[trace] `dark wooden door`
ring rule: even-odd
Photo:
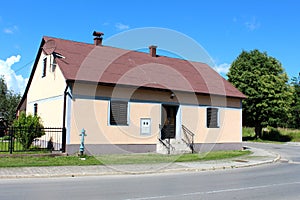
[[[162,122],[161,137],[162,141],[164,139],[171,138],[175,138],[176,132],[176,117],[178,109],[178,106],[172,105],[163,105],[162,108]]]

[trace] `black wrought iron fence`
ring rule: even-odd
[[[65,146],[64,143],[65,132],[65,128],[37,128],[17,127],[12,127],[8,128],[0,128],[0,152],[10,152],[10,153],[14,152],[37,151],[43,150],[48,151],[64,151]],[[43,134],[43,136],[34,139],[29,145],[25,145],[27,137],[20,137],[35,131],[41,131]]]

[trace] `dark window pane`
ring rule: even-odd
[[[207,128],[218,128],[218,109],[216,108],[207,108]]]
[[[37,115],[38,109],[38,104],[36,102],[34,105],[34,115]]]
[[[122,101],[111,101],[110,106],[110,125],[128,125],[127,120],[128,122],[127,118],[128,102]]]
[[[42,77],[45,77],[46,76],[47,62],[47,58],[44,58],[43,63],[43,68]]]

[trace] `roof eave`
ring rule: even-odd
[[[38,51],[38,52],[36,56],[34,64],[32,69],[31,72],[28,82],[22,97],[17,107],[17,111],[19,110],[26,99],[27,98],[27,94],[31,84],[35,71],[37,67],[38,62],[41,54],[43,50],[42,47],[43,46],[45,42],[44,38],[42,38]]]
[[[97,85],[112,86],[116,86],[116,85],[124,87],[137,87],[145,89],[159,90],[162,91],[170,91],[170,89],[165,88],[158,88],[143,86],[127,85],[123,84],[119,84],[102,82],[97,82],[85,80],[81,80],[70,79],[66,80],[69,83],[77,83],[90,84]],[[243,94],[242,93],[239,95],[233,95],[219,94],[200,92],[196,92],[180,90],[172,90],[173,92],[177,92],[192,93],[206,95],[211,95],[215,96],[226,97],[242,99],[246,99],[247,97]]]

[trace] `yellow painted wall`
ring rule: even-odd
[[[53,61],[53,56],[48,55],[48,56],[42,53],[39,59],[38,64],[31,83],[27,96],[27,101],[26,110],[27,114],[33,114],[34,110],[34,104],[37,103],[38,107],[38,114],[42,119],[45,127],[62,127],[63,117],[63,98],[64,92],[66,85],[65,80],[61,71],[57,65],[53,71],[53,67],[49,61]],[[47,56],[47,63],[46,76],[42,78],[43,66],[43,59]]]

